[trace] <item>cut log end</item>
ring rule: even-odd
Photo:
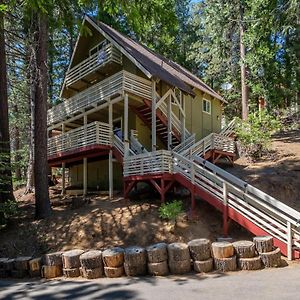
[[[255,257],[256,253],[255,245],[254,242],[243,240],[244,241],[239,241],[235,242],[232,244],[234,248],[236,254],[238,258],[250,258]]]
[[[228,242],[215,242],[211,244],[213,257],[218,259],[225,258],[229,258],[233,256],[234,254],[234,249],[232,244]]]
[[[150,263],[158,263],[166,261],[168,259],[167,248],[167,244],[165,243],[157,243],[146,248],[148,261]]]
[[[191,258],[195,261],[203,261],[208,260],[211,256],[211,244],[210,240],[206,239],[196,239],[189,242],[188,245],[190,252]]]
[[[269,252],[273,250],[273,237],[269,236],[257,236],[259,237],[254,237],[253,240],[255,244],[256,249],[258,252],[259,253],[265,253]]]
[[[167,261],[162,261],[164,262],[152,263],[148,263],[148,272],[150,275],[159,276],[166,276],[169,272],[168,265]]]
[[[222,272],[235,271],[237,268],[236,256],[231,256],[233,257],[225,258],[214,258],[214,261],[215,269],[220,271]]]
[[[109,267],[114,268],[122,267],[124,262],[124,249],[119,247],[115,247],[115,248],[108,249],[104,251],[103,252],[102,254],[103,260],[105,267]]]
[[[264,253],[260,253],[260,257],[262,262],[265,267],[281,267],[281,252],[279,248],[276,248],[276,249],[269,252]]]
[[[212,271],[213,269],[213,259],[211,258],[208,259],[203,261],[194,261],[193,265],[194,267],[195,272],[200,273],[207,273]]]
[[[254,257],[250,258],[239,258],[238,261],[238,268],[242,270],[257,270],[261,269],[262,265],[262,263],[260,257]]]
[[[168,245],[168,256],[170,261],[183,261],[190,260],[190,254],[188,245],[184,243],[173,243]]]
[[[111,278],[115,278],[120,277],[124,275],[124,267],[122,266],[118,267],[104,267],[104,272],[106,277]]]

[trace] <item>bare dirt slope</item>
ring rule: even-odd
[[[177,241],[188,241],[195,238],[205,237],[213,240],[222,235],[222,215],[206,203],[198,199],[196,219],[183,224],[181,228],[171,229],[169,223],[161,219],[158,212],[159,202],[153,195],[144,195],[141,200],[132,200],[128,203],[121,197],[117,197],[113,200],[109,200],[106,196],[91,196],[80,208],[74,208],[71,202],[71,197],[61,200],[57,193],[61,191],[51,188],[53,214],[48,220],[34,220],[34,208],[33,195],[21,196],[18,199],[20,206],[20,215],[12,220],[7,228],[0,232],[0,256],[33,255],[37,256],[48,251],[66,250],[73,248],[81,248],[85,249],[96,248],[101,249],[114,246],[125,246],[135,245],[146,246],[152,243],[162,241],[170,242]],[[251,235],[236,224],[231,224],[231,236],[237,239],[251,238]],[[186,211],[190,208],[190,198],[183,198]],[[177,196],[171,195],[168,197],[179,199]],[[17,191],[16,196],[20,195],[23,191]]]
[[[269,154],[262,157],[262,159],[254,163],[249,163],[246,159],[241,158],[236,161],[234,168],[228,168],[227,171],[228,171],[267,193],[297,210],[300,211],[300,130],[296,130],[292,131],[282,132],[273,137],[271,147],[270,145],[271,150]]]

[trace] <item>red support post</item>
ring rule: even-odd
[[[165,189],[165,185],[163,177],[161,179],[161,187],[160,191],[161,199],[161,203],[164,203],[165,201],[165,191],[166,193]]]

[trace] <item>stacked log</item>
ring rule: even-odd
[[[40,277],[41,275],[41,258],[34,258],[29,261],[29,273],[31,277]]]
[[[261,259],[262,263],[265,267],[280,267],[281,265],[281,252],[279,248],[275,248],[274,245],[273,238],[270,236],[262,236],[258,237],[254,237],[253,240],[255,244],[257,250]]]
[[[58,277],[62,276],[63,272],[62,252],[52,252],[54,253],[45,254],[42,260],[43,264],[44,264],[41,269],[41,273],[43,278],[49,279]]]
[[[174,274],[182,274],[187,273],[191,271],[191,261],[189,249],[188,245],[184,243],[173,243],[168,245],[168,249],[169,267],[171,273]]]
[[[75,250],[71,250],[64,253],[63,253],[62,257],[63,263],[63,272],[64,276],[68,278],[79,277],[80,275],[80,261],[79,257],[84,253],[84,250],[76,249]]]
[[[165,243],[158,243],[147,247],[146,252],[147,250],[148,268],[148,273],[155,276],[166,276],[169,272],[168,265],[168,261],[167,244]]]
[[[210,240],[206,239],[196,239],[189,242],[188,245],[191,257],[193,261],[194,270],[198,273],[205,273],[209,272],[213,270],[213,260],[211,257],[211,244]]]
[[[124,266],[125,272],[127,276],[139,276],[146,275],[147,271],[147,260],[146,251],[144,248],[136,246],[132,246],[134,247],[129,247],[125,249],[124,258]]]
[[[119,247],[115,247],[110,249],[105,250],[102,254],[104,266],[104,272],[106,277],[112,278],[121,277],[124,273],[124,249]]]
[[[12,278],[13,277],[18,278],[22,278],[26,277],[29,273],[29,261],[33,258],[31,257],[19,257],[15,259],[13,264],[13,268],[11,271]]]
[[[81,274],[82,276],[88,279],[92,279],[99,278],[103,276],[103,267],[102,256],[102,252],[98,250],[90,250],[80,255],[79,260],[80,258],[81,270],[80,268]]]
[[[253,242],[249,241],[238,241],[233,243],[233,246],[237,257],[237,261],[239,269],[244,270],[257,270],[261,268],[261,260],[259,256],[256,256],[256,252],[255,245]]]
[[[214,259],[214,263],[215,269],[220,271],[223,272],[231,271],[235,271],[237,268],[236,256],[234,254],[234,249],[232,243],[226,242],[216,242],[212,243],[212,252]]]
[[[0,278],[4,278],[9,276],[8,275],[5,268],[5,262],[6,262],[10,259],[8,258],[0,258]]]

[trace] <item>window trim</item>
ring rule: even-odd
[[[204,98],[202,100],[202,112],[206,113],[207,114],[211,115],[212,109],[212,107],[211,100]],[[205,102],[208,103],[209,103],[209,111],[207,111],[205,110],[206,106],[205,107]]]

